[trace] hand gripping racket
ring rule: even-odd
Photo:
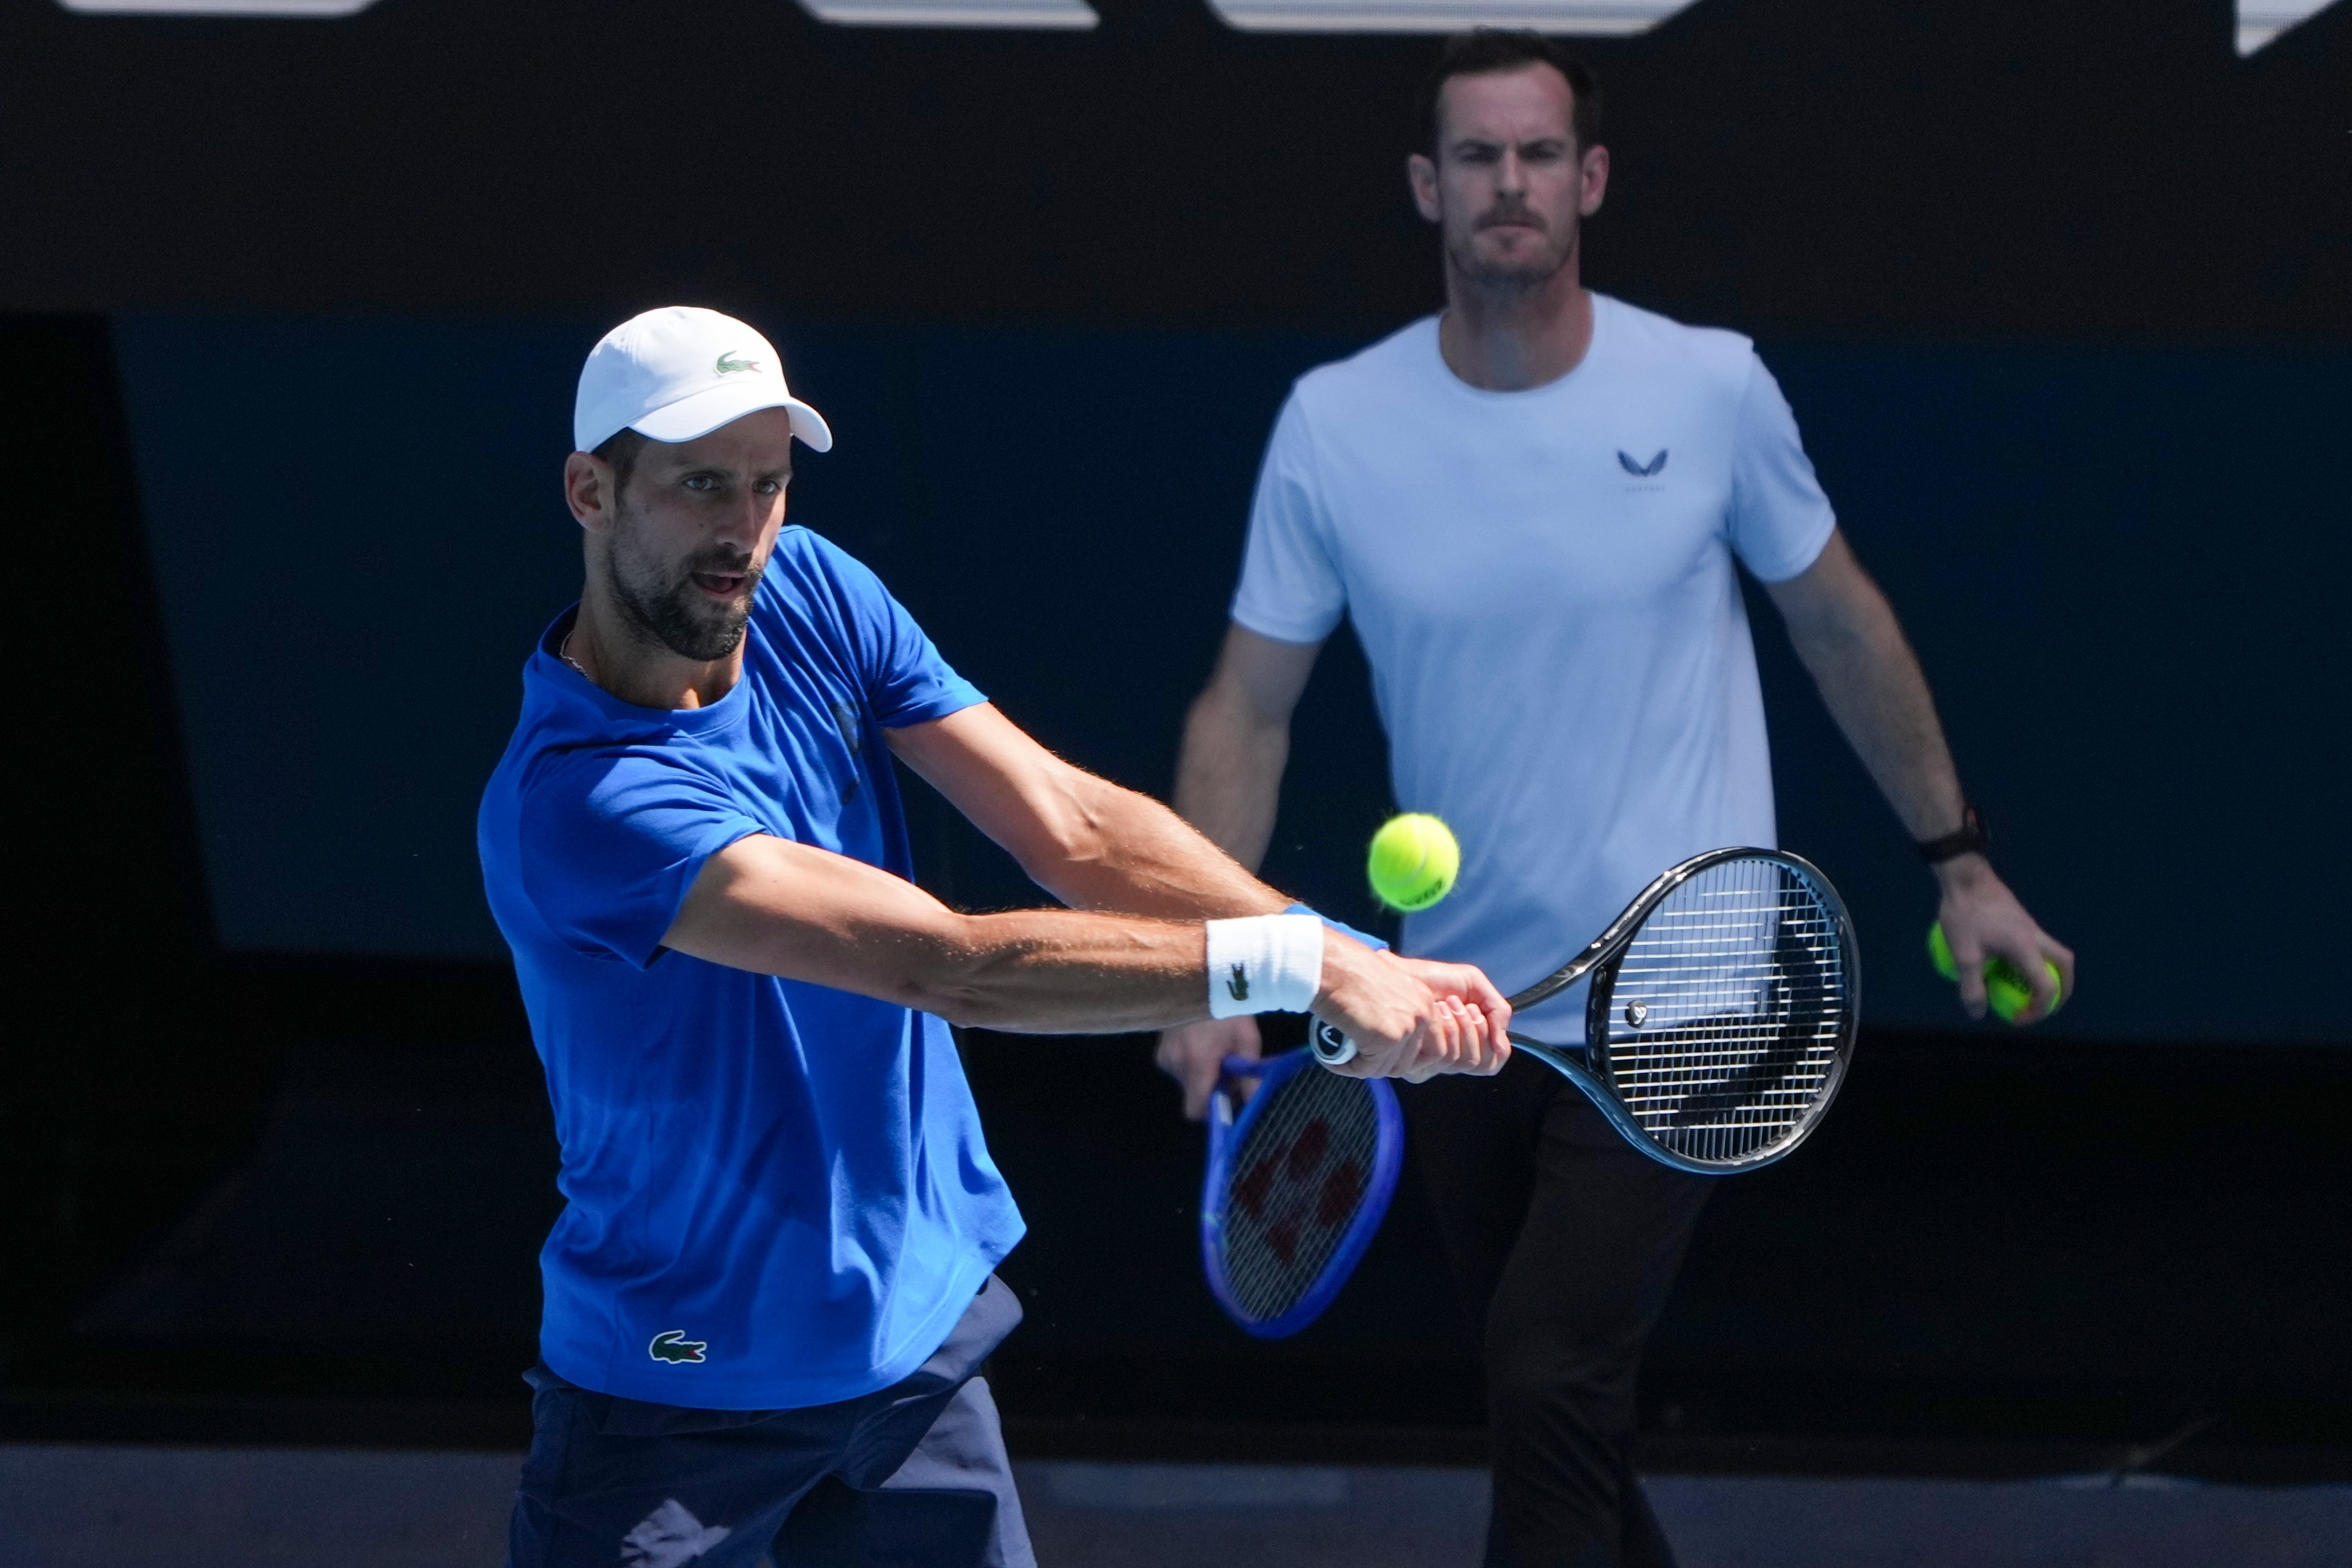
[[[1557,1046],[1513,1032],[1512,1042],[1574,1083],[1636,1148],[1668,1166],[1706,1175],[1753,1170],[1785,1157],[1819,1124],[1842,1082],[1853,1052],[1858,1019],[1858,956],[1850,919],[1840,897],[1817,868],[1797,855],[1730,847],[1697,855],[1663,873],[1575,959],[1509,999],[1515,1010],[1535,1006],[1590,976],[1584,1043]],[[1354,1055],[1354,1042],[1318,1019],[1309,1038],[1317,1056],[1333,1065]]]
[[[1209,1111],[1209,1160],[1201,1208],[1201,1242],[1205,1272],[1214,1298],[1241,1328],[1263,1339],[1296,1333],[1318,1318],[1334,1300],[1381,1225],[1402,1168],[1402,1115],[1389,1083],[1320,1071],[1314,1053],[1301,1048],[1263,1061],[1229,1056]],[[1258,1088],[1235,1113],[1242,1084],[1253,1077]]]

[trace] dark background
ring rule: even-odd
[[[400,0],[328,24],[101,20],[0,4],[0,301],[24,783],[6,908],[19,975],[0,1078],[0,1424],[16,1432],[513,1442],[553,1159],[529,1041],[470,880],[470,803],[509,720],[523,641],[570,597],[575,559],[552,486],[576,361],[602,327],[645,305],[692,299],[762,323],[844,439],[795,488],[800,517],[873,561],[964,669],[1055,747],[1154,790],[1218,635],[1257,447],[1290,376],[1431,308],[1435,264],[1398,179],[1427,41],[1238,36],[1191,4],[1103,5],[1104,28],[1080,37],[829,30],[781,4],[536,6]],[[1655,1463],[1997,1470],[2100,1465],[2195,1427],[2167,1463],[2254,1477],[2352,1472],[2352,1376],[2334,1330],[2347,1279],[2330,1201],[2352,1085],[2329,985],[2344,936],[2323,850],[2339,802],[2346,460],[2352,413],[2352,23],[2340,6],[2240,61],[2227,6],[1706,0],[1647,37],[1589,47],[1609,86],[1615,183],[1591,238],[1591,279],[1635,303],[1758,337],[1853,535],[1918,640],[2007,872],[2084,960],[2084,997],[2036,1035],[1961,1029],[1915,955],[1927,890],[1760,613],[1786,843],[1819,856],[1854,900],[1871,961],[1871,1027],[1838,1119],[1797,1161],[1719,1192],[1656,1345],[1643,1397]],[[1216,1318],[1190,1258],[1197,1145],[1138,1043],[971,1038],[968,1062],[1034,1235],[1007,1267],[1033,1313],[997,1370],[1017,1437],[1035,1452],[1394,1452],[1475,1453],[1476,1386],[1410,1187],[1342,1306],[1298,1342],[1256,1347]],[[1310,694],[1272,872],[1338,908],[1356,900],[1353,853],[1388,805],[1360,661],[1339,638]],[[915,825],[927,881],[972,904],[1023,897],[1004,864],[924,800]]]

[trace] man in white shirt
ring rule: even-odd
[[[1765,718],[1735,559],[1764,583],[1833,715],[1935,870],[1968,1011],[1982,1015],[1981,960],[2002,956],[2034,978],[2029,1022],[2054,1005],[2045,958],[2073,988],[2073,955],[2042,931],[1990,867],[1919,667],[1890,609],[1840,534],[1777,385],[1745,338],[1677,324],[1580,287],[1579,224],[1600,207],[1609,170],[1591,74],[1539,36],[1483,29],[1451,41],[1431,79],[1429,151],[1408,164],[1413,200],[1444,237],[1447,308],[1299,382],[1279,417],[1258,482],[1244,566],[1219,666],[1187,723],[1177,809],[1246,866],[1262,859],[1274,821],[1291,715],[1324,639],[1350,613],[1372,670],[1399,807],[1444,817],[1464,844],[1458,891],[1404,924],[1406,951],[1480,964],[1507,991],[1533,982],[1602,926],[1661,869],[1704,849],[1776,840]],[[1708,1186],[1633,1153],[1566,1082],[1522,1058],[1495,1079],[1408,1091],[1414,1140],[1458,1288],[1480,1329],[1497,1459],[1489,1563],[1531,1565],[1673,1563],[1632,1469],[1634,1372]],[[1159,1054],[1198,1115],[1224,1054],[1258,1049],[1255,1023],[1242,1019],[1170,1030]],[[1536,1038],[1580,1039],[1581,987],[1517,1020]]]

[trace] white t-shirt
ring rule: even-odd
[[[1793,577],[1813,562],[1835,526],[1784,398],[1745,337],[1692,327],[1595,295],[1592,343],[1576,370],[1537,390],[1497,393],[1469,387],[1443,363],[1434,317],[1300,379],[1278,418],[1259,480],[1233,620],[1270,639],[1315,643],[1351,613],[1372,670],[1399,808],[1439,814],[1459,835],[1465,858],[1455,892],[1404,925],[1407,951],[1480,964],[1507,993],[1538,980],[1582,947],[1660,871],[1700,850],[1776,841],[1769,750],[1754,654],[1732,558],[1768,582]],[[1581,1040],[1581,986],[1528,1015],[1538,1038]]]

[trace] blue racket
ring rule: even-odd
[[[1305,1329],[1329,1306],[1361,1257],[1385,1215],[1402,1167],[1404,1124],[1394,1092],[1385,1081],[1350,1078],[1322,1069],[1312,1051],[1302,1048],[1263,1061],[1228,1057],[1209,1112],[1209,1160],[1201,1208],[1201,1241],[1205,1272],[1215,1300],[1242,1329],[1260,1338],[1283,1338]]]

